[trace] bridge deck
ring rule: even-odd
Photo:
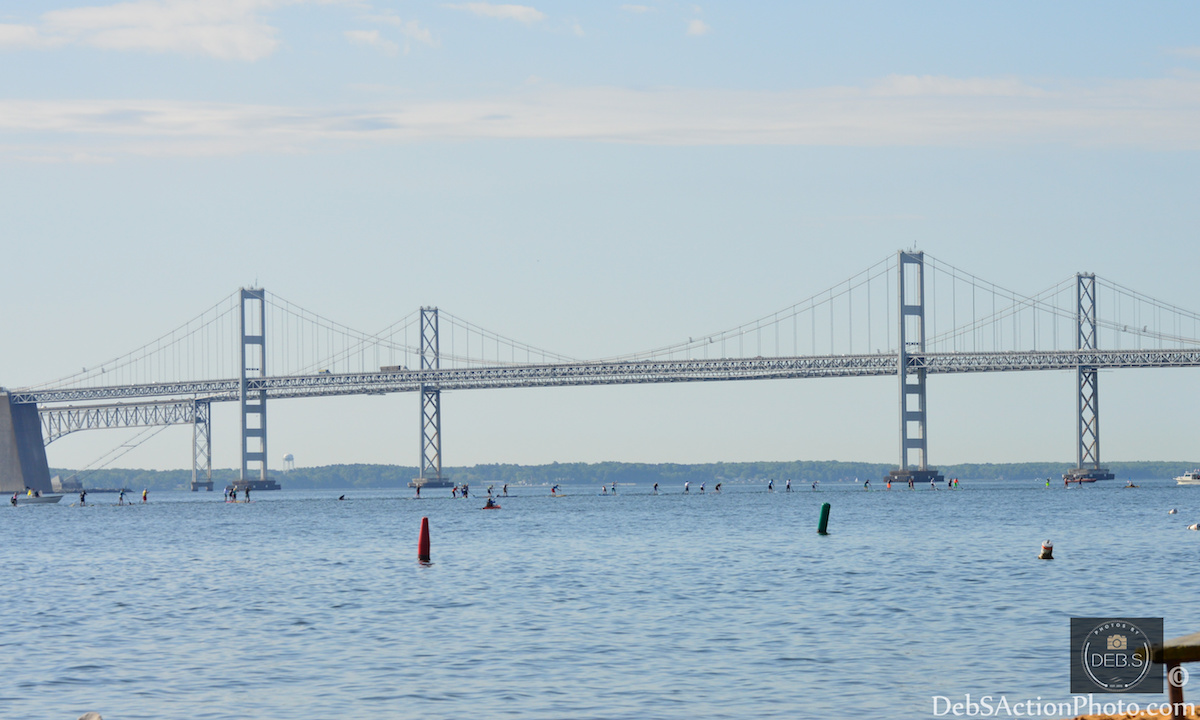
[[[249,378],[248,391],[266,391],[268,398],[283,398],[416,392],[423,386],[448,390],[564,386],[835,377],[895,376],[898,362],[895,354],[872,354],[734,359],[578,363],[372,372]],[[980,353],[924,353],[908,355],[909,364],[925,368],[930,374],[1051,370],[1184,367],[1200,367],[1200,349],[1167,350],[1105,350]],[[20,389],[11,391],[11,402],[49,404],[77,402],[108,402],[137,399],[198,397],[218,402],[238,400],[239,382],[238,378],[182,382],[52,389]]]

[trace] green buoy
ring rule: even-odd
[[[830,503],[822,503],[821,510],[818,526],[818,533],[822,535],[828,535],[827,528],[830,511]]]

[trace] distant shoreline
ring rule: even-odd
[[[444,468],[445,476],[457,482],[479,485],[607,484],[638,485],[727,482],[732,483],[791,479],[794,483],[835,482],[858,478],[883,479],[895,464],[838,461],[755,462],[682,464],[674,463],[555,463],[539,465],[494,464]],[[410,466],[364,464],[341,464],[270,471],[286,489],[375,489],[405,487],[418,471]],[[1026,482],[1048,478],[1060,485],[1062,473],[1074,466],[1066,462],[1032,462],[1028,463],[987,463],[938,465],[938,469],[948,478]],[[191,469],[156,470],[111,468],[78,474],[85,487],[126,487],[162,490],[189,489],[191,480]],[[1200,465],[1200,461],[1145,461],[1104,463],[1119,481],[1169,479]],[[221,487],[238,478],[236,469],[213,469],[214,486]],[[51,469],[51,474],[69,478],[78,471],[67,469]]]

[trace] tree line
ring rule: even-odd
[[[698,484],[781,481],[789,479],[796,483],[835,482],[866,478],[880,480],[896,467],[892,464],[833,461],[756,462],[691,464],[602,462],[598,463],[554,463],[542,465],[495,464],[445,468],[443,472],[452,481],[478,487],[510,485],[586,484],[659,485],[669,487],[687,482]],[[416,467],[372,464],[342,464],[269,472],[286,489],[359,489],[404,487],[418,474]],[[66,469],[51,469],[51,474],[67,478],[74,476],[88,488],[117,488],[165,490],[189,489],[191,480],[191,470],[102,469],[80,473]],[[972,480],[1028,481],[1049,478],[1056,482],[1072,464],[1059,462],[961,464],[938,466],[944,476]],[[1188,469],[1200,466],[1200,462],[1145,461],[1105,463],[1119,480],[1170,479]],[[213,469],[214,487],[218,490],[238,478],[237,469]]]

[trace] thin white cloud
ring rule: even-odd
[[[486,2],[472,2],[460,4],[451,4],[446,6],[455,9],[465,10],[479,16],[494,18],[515,20],[526,24],[530,24],[544,20],[547,16],[540,11],[530,6],[510,4],[494,4]]]
[[[431,47],[438,47],[439,43],[428,28],[423,27],[415,20],[405,20],[393,14],[388,13],[363,16],[363,19],[373,23],[391,26],[397,29],[407,41],[415,41]],[[408,42],[405,46],[405,52],[408,53]]]
[[[258,152],[302,152],[333,143],[363,145],[470,139],[545,139],[663,145],[929,146],[971,146],[1052,145],[1198,151],[1200,142],[1200,77],[1108,81],[1089,85],[1031,86],[1017,80],[894,76],[861,86],[771,92],[659,88],[646,90],[606,87],[563,88],[543,83],[529,84],[500,97],[436,101],[384,101],[358,108],[315,108],[161,101],[36,101],[0,100],[0,133],[10,145],[0,151],[0,158],[147,155],[232,154]]]
[[[654,9],[646,5],[634,4],[623,4],[619,8],[626,12],[637,14],[641,14],[649,12]]]
[[[868,86],[869,92],[874,95],[883,96],[933,97],[946,96],[969,97],[996,97],[1043,96],[1047,93],[1039,88],[1026,84],[1015,78],[956,78],[941,76],[928,76],[892,75]]]
[[[344,35],[350,43],[363,46],[372,47],[390,56],[398,55],[400,48],[396,43],[384,39],[377,30],[356,30],[352,31],[344,31]]]
[[[44,36],[39,32],[37,27],[29,25],[7,24],[0,24],[0,49],[48,48],[63,44],[63,40]]]
[[[686,34],[690,36],[703,36],[709,34],[711,31],[711,27],[701,19],[693,19],[687,22]]]
[[[1193,46],[1189,47],[1181,47],[1171,48],[1167,50],[1167,54],[1178,57],[1182,57],[1192,59],[1200,59],[1200,46]]]
[[[252,61],[268,56],[279,47],[278,30],[269,24],[263,13],[278,6],[310,2],[327,3],[339,0],[130,0],[111,4],[62,9],[43,13],[36,24],[0,26],[0,48],[45,48],[74,45],[113,50],[207,55],[218,59]]]

